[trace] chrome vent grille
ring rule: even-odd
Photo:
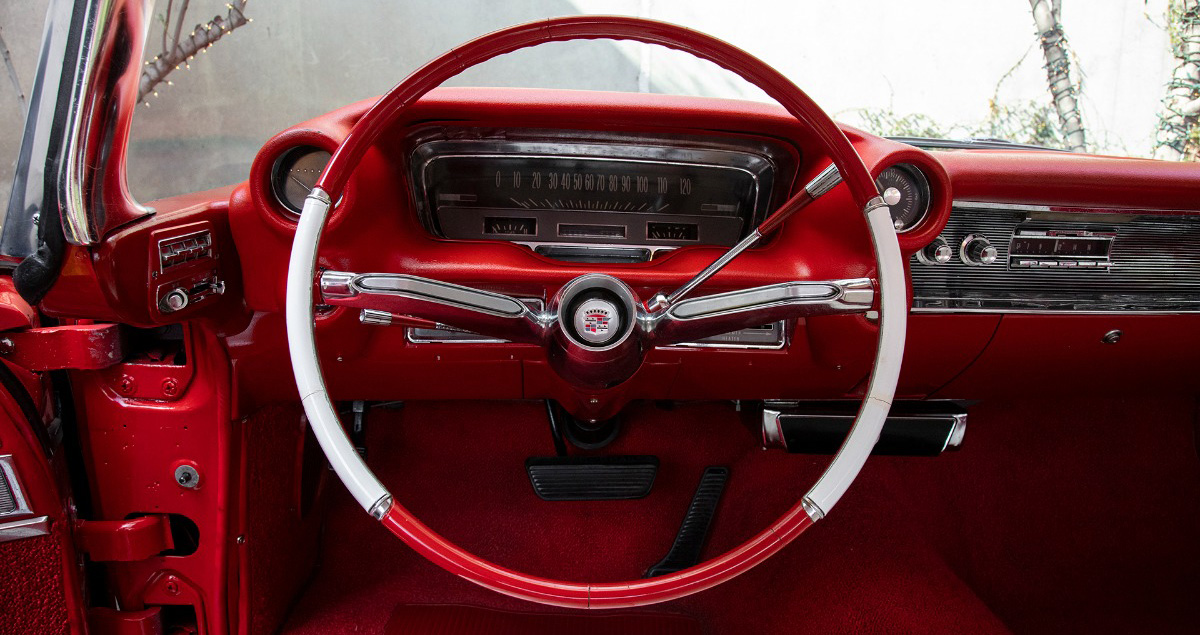
[[[914,290],[914,310],[930,312],[951,311],[1121,311],[1169,312],[1200,311],[1200,217],[1168,216],[1125,216],[1039,212],[1039,208],[976,207],[969,203],[956,203],[942,236],[955,249],[955,256],[948,264],[926,265],[912,259],[911,267]],[[1009,243],[1018,226],[1050,227],[1063,230],[1116,231],[1109,269],[1009,269]],[[986,235],[998,251],[997,261],[989,265],[973,266],[962,263],[958,253],[964,236],[973,233]]]

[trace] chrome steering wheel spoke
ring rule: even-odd
[[[872,308],[875,302],[875,285],[869,277],[828,281],[801,281],[770,285],[711,295],[676,302],[666,309],[645,314],[639,318],[644,336],[656,345],[665,345],[698,340],[744,328],[754,327],[783,320],[820,315],[864,313]]]
[[[559,294],[545,310],[537,310],[518,299],[507,295],[405,274],[324,271],[318,280],[322,304],[362,309],[365,324],[405,323],[405,318],[458,328],[518,343],[545,344],[560,321],[560,313],[571,310],[573,304]],[[630,295],[628,304],[633,313],[633,337],[644,343],[642,349],[698,340],[742,329],[784,320],[822,315],[864,313],[875,305],[876,285],[869,277],[825,281],[798,281],[775,284],[681,300],[664,309],[647,308]],[[607,279],[613,288],[628,288],[610,276],[591,274],[563,287],[600,288]],[[384,321],[380,316],[396,317]]]
[[[322,302],[329,305],[350,307],[400,316],[409,316],[489,336],[522,343],[540,343],[553,319],[535,311],[525,303],[510,296],[415,276],[401,274],[325,271],[320,275],[319,286]]]

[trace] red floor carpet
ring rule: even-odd
[[[838,508],[774,559],[722,587],[641,612],[697,618],[710,633],[891,631],[918,632],[1196,632],[1200,622],[1200,476],[1192,401],[985,402],[973,409],[963,450],[936,458],[873,458]],[[621,438],[605,452],[658,455],[662,462],[654,491],[642,501],[549,503],[536,498],[523,471],[525,457],[554,453],[542,407],[539,403],[413,403],[398,411],[372,411],[369,423],[369,461],[399,500],[443,535],[500,564],[541,575],[596,581],[636,578],[667,550],[705,465],[730,466],[730,481],[709,542],[709,556],[738,544],[798,500],[828,459],[761,451],[755,433],[726,403],[686,404],[669,411],[645,403],[630,410]],[[365,514],[336,486],[316,577],[294,608],[284,633],[381,633],[413,611],[405,605],[453,604],[536,613],[566,613],[503,597],[453,576],[422,560]]]

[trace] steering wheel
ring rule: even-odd
[[[903,263],[890,213],[860,157],[835,123],[786,77],[753,56],[721,40],[672,24],[628,17],[585,16],[553,19],[503,29],[457,47],[417,70],[382,97],[357,122],[338,148],[306,201],[296,231],[289,264],[286,304],[287,337],[298,390],[310,425],[332,467],[359,504],[390,531],[432,562],[474,583],[508,595],[543,604],[591,609],[642,606],[690,595],[733,578],[779,551],[834,506],[865,464],[890,409],[901,364],[908,307]],[[838,453],[812,489],[794,506],[760,533],[723,555],[677,573],[634,581],[594,583],[551,580],[514,571],[477,557],[435,533],[394,500],[352,446],[329,398],[317,357],[314,334],[314,287],[320,287],[321,303],[378,310],[434,321],[505,339],[543,346],[554,368],[569,381],[586,390],[611,386],[629,377],[650,348],[788,318],[818,314],[879,312],[879,338],[872,376],[855,422]],[[490,58],[541,43],[582,39],[625,39],[681,50],[716,63],[758,86],[811,129],[834,163],[746,238],[681,289],[643,301],[617,277],[601,274],[582,275],[562,287],[543,311],[536,311],[513,297],[413,276],[375,273],[324,272],[317,281],[315,267],[318,243],[332,200],[337,200],[351,173],[369,147],[403,110],[447,79]],[[756,243],[787,217],[844,180],[855,206],[864,214],[873,244],[879,279],[799,281],[689,299],[682,298],[742,250]]]

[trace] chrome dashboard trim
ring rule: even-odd
[[[1180,315],[1200,313],[1200,309],[1101,309],[1087,310],[1063,309],[1023,309],[1001,308],[963,308],[913,307],[911,313],[936,314],[995,314],[1018,315],[1160,315]]]
[[[50,535],[50,520],[48,516],[40,516],[31,518],[4,523],[0,523],[0,543],[36,537]]]
[[[754,184],[754,207],[744,216],[742,232],[749,231],[765,218],[773,201],[788,191],[782,175],[794,176],[793,158],[783,143],[765,138],[608,133],[573,130],[514,129],[500,130],[465,127],[435,126],[414,133],[408,154],[411,186],[419,220],[430,234],[445,237],[436,221],[428,184],[428,171],[433,162],[446,157],[542,158],[583,158],[589,160],[656,165],[672,165],[733,170],[749,175]],[[528,245],[562,244],[562,241],[510,240]],[[680,244],[650,245],[655,250],[665,247],[673,248],[699,243],[688,241]],[[504,240],[501,236],[481,236],[467,239]],[[571,242],[566,245],[593,244],[597,242]],[[620,243],[614,246],[632,246],[634,243]],[[593,211],[568,209],[551,211]]]
[[[968,268],[956,260],[935,266],[912,260],[913,314],[951,314],[956,313],[1054,315],[1167,315],[1200,313],[1200,217],[1189,212],[1017,204],[983,201],[954,201],[952,215],[940,237],[956,245],[960,237],[971,233],[987,235],[999,252],[996,263]],[[1023,229],[1040,229],[1101,231],[1114,234],[1105,266],[1071,267],[1072,261],[1097,260],[1086,257],[1046,257],[1054,261],[1067,260],[1067,267],[1009,267],[1011,240]]]
[[[788,340],[787,336],[786,321],[772,323],[773,330],[778,330],[778,339],[771,343],[731,343],[706,341],[688,342],[654,347],[658,349],[703,349],[726,350],[781,350],[787,347]],[[482,336],[456,338],[452,338],[423,335],[419,332],[424,330],[408,326],[406,330],[406,342],[416,345],[429,344],[445,344],[449,345],[468,344],[513,344],[510,341]],[[452,331],[463,333],[468,336],[474,334],[458,329]],[[452,330],[446,327],[445,331]]]

